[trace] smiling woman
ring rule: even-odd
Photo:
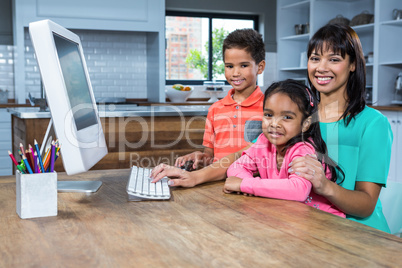
[[[319,29],[309,41],[308,50],[308,76],[313,92],[320,96],[319,117],[323,139],[327,142],[329,155],[341,166],[345,173],[345,180],[339,184],[328,183],[320,162],[311,157],[302,157],[293,161],[292,166],[293,171],[312,182],[315,192],[329,199],[333,204],[346,213],[348,218],[384,231],[389,232],[388,226],[383,214],[381,203],[378,198],[382,187],[386,185],[391,156],[392,132],[390,125],[386,117],[379,112],[365,105],[365,90],[366,74],[364,56],[359,38],[354,30],[350,27],[338,24],[329,24]],[[315,171],[312,175],[311,170]]]

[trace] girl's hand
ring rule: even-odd
[[[295,158],[289,165],[289,170],[288,168],[289,173],[297,175],[310,181],[311,182],[315,193],[325,196],[330,195],[329,191],[328,186],[331,181],[327,179],[322,165],[317,159],[316,155],[306,155],[306,156]]]
[[[242,179],[237,177],[231,176],[226,179],[223,189],[223,192],[228,194],[231,193],[240,193],[241,191],[240,187],[242,180]]]
[[[165,177],[169,177],[170,179],[168,182],[169,186],[173,186],[192,187],[196,185],[196,181],[195,176],[192,176],[192,173],[176,167],[167,165],[165,164],[160,164],[153,169],[150,176],[153,180],[150,182],[154,183]]]

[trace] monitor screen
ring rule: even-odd
[[[97,163],[107,154],[108,150],[94,96],[80,38],[73,32],[49,20],[42,20],[29,23],[29,30],[40,72],[51,116],[51,125],[60,144],[60,150],[65,171],[69,175],[87,171]]]
[[[54,40],[60,64],[63,75],[70,104],[73,110],[73,117],[78,131],[93,125],[97,124],[97,117],[92,105],[92,101],[89,90],[82,62],[78,48],[78,44],[70,41],[53,33]]]

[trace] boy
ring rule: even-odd
[[[264,95],[257,83],[257,76],[263,72],[265,68],[265,49],[261,34],[252,29],[239,29],[232,32],[224,39],[222,52],[225,69],[225,77],[229,84],[233,87],[224,98],[214,103],[209,109],[207,117],[203,141],[204,152],[197,151],[178,158],[177,157],[175,165],[180,167],[190,160],[194,161],[192,168],[208,165],[217,160],[225,156],[238,151],[248,145],[247,141],[244,138],[245,121],[261,121],[263,112],[263,101]]]

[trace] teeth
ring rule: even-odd
[[[317,77],[318,80],[323,81],[327,81],[331,79],[331,77]]]

